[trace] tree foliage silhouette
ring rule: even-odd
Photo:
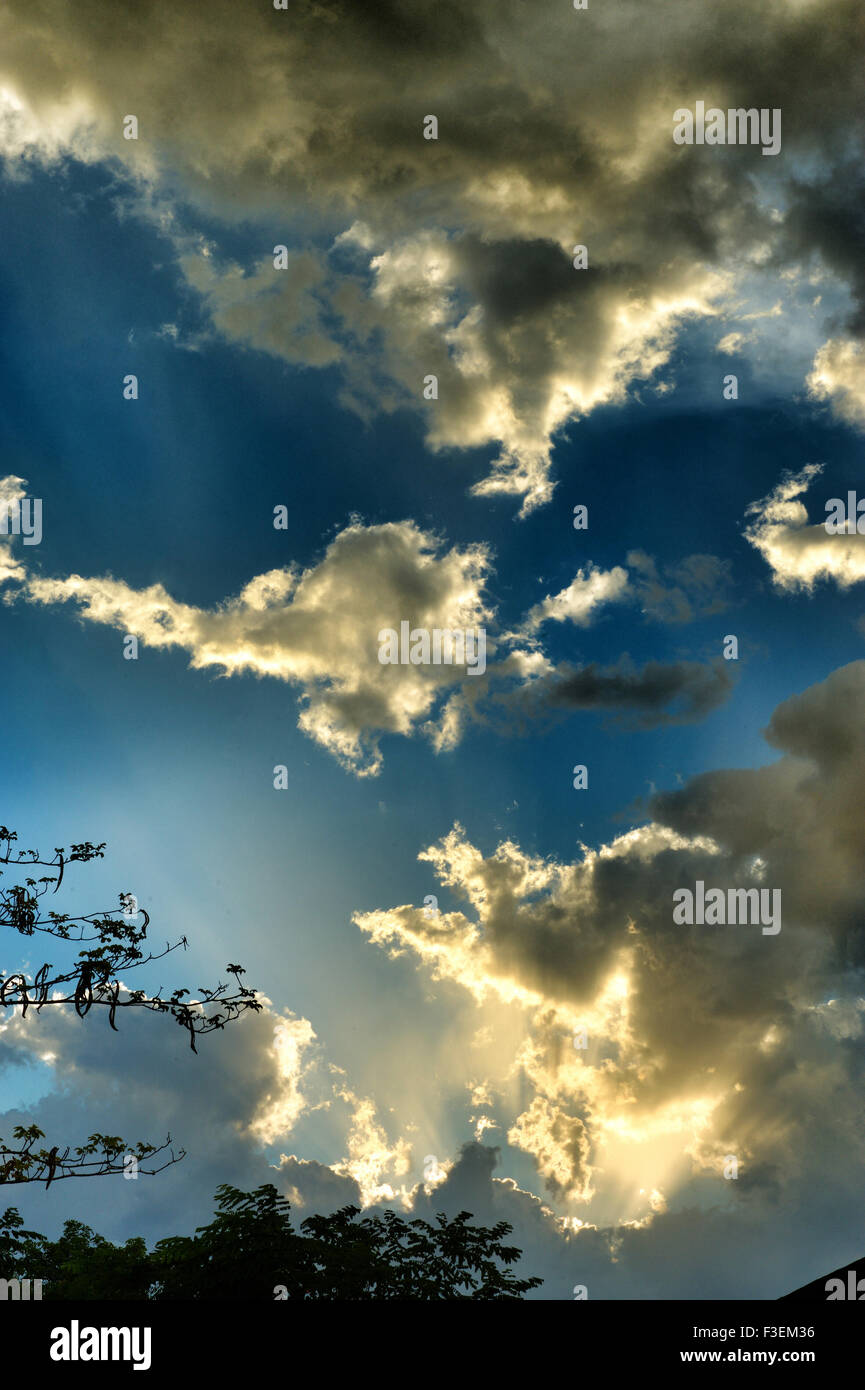
[[[85,842],[54,850],[53,858],[43,859],[38,850],[16,850],[17,834],[0,825],[0,863],[50,871],[37,878],[28,873],[23,882],[0,888],[0,924],[27,938],[39,934],[84,947],[67,969],[58,969],[46,961],[29,979],[25,973],[0,971],[0,1008],[39,1013],[45,1008],[71,1008],[83,1019],[95,1008],[106,1008],[110,1028],[117,1032],[117,1011],[130,1008],[170,1015],[188,1033],[191,1050],[196,1051],[196,1037],[224,1028],[247,1010],[260,1011],[256,991],[242,985],[243,967],[231,963],[227,967],[236,984],[198,988],[199,998],[192,1000],[187,989],[177,989],[168,997],[126,987],[119,977],[188,945],[185,937],[157,952],[144,952],[150,918],[130,893],[120,893],[121,911],[100,911],[76,916],[45,909],[41,899],[60,890],[67,865],[104,857],[105,844]],[[45,1135],[36,1125],[14,1127],[11,1146],[0,1137],[0,1185],[56,1181],[125,1171],[124,1156],[134,1155],[138,1172],[153,1174],[180,1160],[186,1151],[173,1152],[170,1134],[160,1146],[141,1142],[131,1145],[118,1136],[94,1134],[78,1148],[41,1145]]]
[[[331,1215],[307,1217],[296,1231],[291,1225],[289,1202],[269,1183],[248,1194],[227,1184],[217,1189],[217,1211],[211,1224],[197,1229],[194,1235],[161,1239],[149,1253],[140,1237],[115,1247],[77,1221],[69,1221],[57,1242],[21,1229],[21,1217],[11,1209],[0,1220],[0,1278],[42,1278],[44,1299],[259,1300],[382,1300],[517,1299],[543,1282],[540,1278],[518,1279],[510,1269],[522,1252],[503,1243],[512,1228],[504,1221],[490,1228],[471,1225],[468,1211],[450,1220],[440,1213],[433,1224],[420,1219],[408,1220],[391,1211],[361,1218],[358,1207],[348,1206]]]

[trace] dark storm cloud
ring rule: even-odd
[[[641,551],[631,551],[627,557],[627,563],[638,572],[633,582],[636,596],[645,615],[656,621],[673,624],[689,623],[695,619],[720,613],[728,606],[728,591],[732,582],[730,562],[708,554],[692,554],[677,564],[664,567],[662,579],[654,559]]]
[[[422,376],[441,370],[443,389],[426,419],[431,448],[498,444],[501,452],[477,492],[522,497],[525,512],[551,496],[551,445],[559,430],[600,403],[623,401],[633,383],[662,373],[684,321],[736,301],[744,272],[775,274],[788,260],[820,255],[860,299],[846,331],[862,331],[855,169],[861,166],[865,80],[859,59],[865,22],[859,0],[815,4],[744,0],[694,13],[690,0],[643,0],[579,12],[481,0],[469,5],[413,0],[374,7],[300,0],[287,12],[236,0],[216,0],[203,12],[154,0],[117,11],[98,3],[10,0],[0,23],[0,77],[15,101],[0,123],[6,154],[122,160],[141,181],[144,203],[178,244],[184,271],[226,336],[297,362],[342,364],[346,403],[363,410],[418,406]],[[672,142],[672,112],[699,99],[726,107],[779,107],[783,114],[783,153],[767,160],[756,147],[683,149]],[[263,219],[268,231],[252,238],[251,260],[257,267],[237,302],[239,270],[212,245],[205,268],[194,224],[173,199],[220,219]],[[314,289],[274,318],[269,249],[274,222],[308,254]],[[358,271],[328,261],[326,243],[353,225]],[[141,120],[139,141],[123,141],[119,124],[128,111]],[[590,248],[587,272],[569,266],[574,244]],[[439,139],[422,139],[425,115],[439,118]]]
[[[725,1154],[737,1154],[752,1176],[730,1199],[775,1202],[779,1192],[802,1194],[805,1177],[847,1150],[840,1178],[865,1161],[865,1139],[855,1098],[865,1039],[862,970],[865,965],[865,829],[860,808],[865,756],[861,711],[865,693],[865,661],[857,661],[777,707],[766,736],[781,757],[761,768],[709,772],[650,800],[651,819],[570,864],[527,853],[511,840],[482,855],[459,826],[420,855],[463,907],[432,923],[410,907],[357,915],[356,922],[381,947],[413,949],[438,978],[452,978],[481,1000],[489,990],[509,1000],[519,988],[529,992],[522,1006],[534,1013],[520,1063],[535,1096],[508,1132],[508,1139],[534,1156],[552,1191],[584,1186],[609,1129],[625,1123],[639,1140],[664,1129],[690,1134],[682,1143],[701,1173],[719,1172]],[[758,924],[687,927],[673,921],[674,893],[696,884],[780,893],[779,931],[768,936]],[[582,1017],[606,1048],[576,1064],[567,1036]]]
[[[570,710],[618,711],[636,727],[645,728],[694,722],[704,718],[728,698],[733,688],[733,681],[723,661],[705,665],[696,661],[648,662],[639,669],[624,657],[616,666],[603,667],[594,662],[577,669],[562,663],[552,672],[514,690],[495,697],[493,703],[517,717],[541,718]]]

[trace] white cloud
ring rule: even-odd
[[[548,621],[572,621],[578,626],[587,627],[592,621],[598,609],[610,603],[622,600],[628,595],[628,572],[618,565],[608,572],[591,564],[581,568],[569,586],[554,596],[548,596],[530,609],[524,621],[524,630],[532,633]]]
[[[194,669],[216,668],[228,676],[246,672],[290,682],[299,688],[302,702],[298,726],[359,775],[377,774],[382,762],[378,742],[382,732],[410,735],[429,719],[442,696],[470,678],[459,665],[383,665],[379,660],[379,632],[407,620],[416,628],[473,629],[485,626],[493,616],[482,595],[491,562],[484,545],[445,548],[439,539],[408,521],[367,527],[355,522],[337,535],[319,562],[303,570],[294,565],[255,576],[238,595],[209,610],[175,600],[159,582],[139,590],[115,578],[44,578],[13,561],[5,561],[5,578],[19,584],[6,595],[40,605],[74,603],[83,619],[134,635],[150,647],[184,649]],[[486,654],[492,658],[494,643],[489,639]]]
[[[0,585],[8,581],[20,583],[24,579],[26,572],[24,564],[13,556],[13,546],[16,542],[12,526],[12,522],[18,503],[28,496],[26,479],[11,475],[0,479]]]
[[[861,343],[852,339],[833,338],[827,341],[819,350],[815,357],[812,370],[805,383],[809,394],[814,399],[829,402],[836,415],[847,423],[860,428],[865,427],[865,356]]]
[[[865,765],[860,709],[865,687],[865,663],[860,660],[777,708],[766,735],[783,757],[763,768],[702,774],[679,791],[653,797],[652,819],[571,863],[526,852],[509,839],[486,856],[459,825],[420,855],[458,904],[431,919],[413,905],[357,914],[355,921],[372,942],[391,954],[410,953],[433,979],[457,985],[475,1003],[475,1028],[506,1011],[520,1019],[521,1034],[507,1050],[500,1022],[492,1027],[499,1049],[469,1054],[510,1142],[532,1156],[559,1211],[586,1205],[622,1220],[649,1211],[647,1193],[683,1190],[697,1173],[718,1182],[718,1201],[723,1202],[725,1154],[738,1154],[748,1184],[769,1193],[800,1181],[818,1109],[822,1145],[844,1148],[854,1108],[847,1087],[857,1060],[838,1051],[838,1038],[863,1041],[858,922],[865,830],[849,828]],[[782,930],[772,939],[755,927],[685,929],[672,925],[673,891],[699,880],[711,885],[779,888],[783,897]],[[574,1049],[573,1036],[580,1027],[588,1034],[588,1049]]]
[[[749,505],[745,514],[754,518],[745,529],[744,536],[765,559],[771,570],[774,584],[787,592],[802,589],[810,592],[819,580],[832,581],[842,590],[865,580],[865,536],[855,533],[830,534],[825,527],[826,514],[821,522],[810,524],[806,507],[799,498],[822,471],[822,464],[809,464],[797,473],[788,473],[768,496]]]
[[[620,599],[627,590],[624,570],[581,572],[568,590],[536,607],[516,632],[495,635],[495,609],[485,593],[492,569],[490,548],[482,544],[447,547],[442,539],[409,520],[367,527],[356,521],[337,534],[319,561],[303,569],[293,564],[255,576],[234,596],[207,610],[175,599],[160,582],[139,590],[114,577],[43,577],[32,566],[12,559],[11,536],[0,548],[0,576],[6,580],[5,600],[41,605],[74,604],[81,618],[134,636],[150,647],[187,651],[192,669],[214,669],[229,677],[248,673],[286,681],[298,688],[301,707],[297,726],[358,776],[377,775],[382,765],[380,741],[384,734],[428,736],[437,753],[457,746],[470,720],[500,722],[503,732],[512,732],[525,717],[548,719],[574,709],[635,709],[645,724],[703,716],[730,692],[727,674],[695,662],[650,663],[639,673],[626,660],[609,669],[553,667],[531,633],[549,618],[570,619],[585,625],[600,604]],[[403,621],[412,629],[484,631],[485,666],[471,675],[465,664],[382,664],[379,634],[388,629],[398,634]],[[21,495],[22,480],[8,477],[0,486],[9,497]]]

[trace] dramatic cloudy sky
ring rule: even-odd
[[[61,1184],[9,1196],[43,1230],[76,1215],[114,1239],[187,1230],[208,1217],[216,1184],[278,1182],[301,1216],[351,1203],[509,1220],[543,1297],[776,1297],[865,1249],[865,1131],[859,1097],[864,1055],[865,536],[826,533],[826,502],[865,485],[864,18],[860,0],[591,0],[587,11],[508,0],[291,0],[216,0],[208,6],[7,0],[0,17],[0,501],[43,500],[42,542],[0,535],[0,818],[29,847],[107,840],[108,856],[69,877],[67,909],[101,908],[131,890],[152,915],[154,940],[190,939],[149,983],[203,985],[240,960],[269,1003],[192,1054],[167,1020],[46,1017],[0,1019],[0,1135],[32,1116],[55,1143],[102,1131],[182,1142],[189,1156],[159,1178]],[[417,627],[485,627],[486,671],[379,664],[377,632],[405,620]],[[782,891],[782,928],[674,926],[672,894],[696,883]],[[780,109],[782,150],[674,144],[673,112],[695,105]],[[37,964],[28,943],[9,938],[5,969]],[[138,661],[123,659],[125,634],[140,638]]]

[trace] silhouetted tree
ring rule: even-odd
[[[249,1194],[225,1184],[218,1188],[215,1219],[192,1235],[161,1239],[150,1253],[138,1237],[115,1247],[80,1222],[69,1221],[57,1242],[21,1230],[19,1213],[8,1210],[0,1222],[0,1278],[42,1278],[44,1299],[261,1300],[380,1300],[517,1299],[543,1282],[540,1278],[517,1279],[509,1267],[520,1258],[520,1249],[502,1244],[512,1228],[504,1221],[490,1228],[471,1225],[467,1211],[450,1220],[440,1213],[434,1225],[420,1219],[408,1220],[389,1210],[380,1215],[360,1217],[359,1209],[350,1205],[331,1215],[306,1217],[298,1231],[291,1226],[289,1202],[269,1183]]]
[[[20,1231],[21,1218],[14,1209],[8,1209],[0,1220],[0,1278],[42,1279],[54,1300],[78,1300],[107,1299],[127,1301],[146,1299],[152,1282],[152,1258],[142,1237],[129,1238],[122,1246],[114,1245],[77,1220],[66,1220],[61,1237],[53,1242],[36,1233]],[[43,1289],[43,1297],[50,1296]]]
[[[61,941],[85,946],[68,969],[57,969],[48,961],[29,978],[24,973],[0,971],[0,1007],[40,1013],[46,1007],[72,1008],[83,1019],[95,1007],[105,1007],[111,1029],[117,1031],[117,1011],[131,1007],[169,1015],[188,1033],[191,1050],[196,1051],[195,1037],[221,1029],[248,1009],[261,1010],[254,991],[241,984],[242,966],[230,963],[226,970],[236,978],[232,993],[228,984],[198,989],[199,999],[192,1000],[187,989],[176,989],[168,998],[122,987],[119,977],[188,945],[185,937],[160,951],[146,954],[143,948],[150,919],[130,893],[120,893],[121,912],[102,911],[75,916],[42,909],[41,898],[60,889],[67,864],[102,858],[105,844],[74,843],[68,852],[58,847],[50,859],[42,859],[38,850],[13,850],[18,834],[0,825],[0,864],[43,868],[52,872],[0,889],[0,924],[28,938],[40,933]],[[124,1171],[126,1154],[134,1156],[138,1172],[153,1174],[184,1157],[184,1149],[175,1155],[169,1135],[161,1145],[138,1143],[131,1145],[118,1136],[94,1134],[79,1148],[40,1145],[45,1136],[36,1125],[14,1127],[11,1146],[0,1137],[0,1185],[45,1181],[46,1189],[52,1182],[74,1177],[98,1176]],[[143,1161],[157,1159],[167,1152],[169,1156],[155,1167],[140,1167]]]

